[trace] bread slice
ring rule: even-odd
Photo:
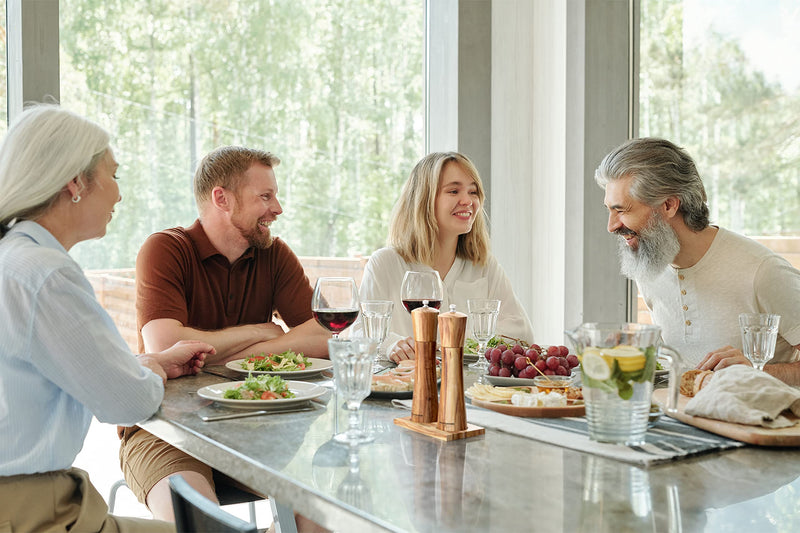
[[[713,371],[693,369],[686,372],[681,376],[680,385],[680,394],[689,397],[693,397],[703,387],[707,385],[713,375]]]

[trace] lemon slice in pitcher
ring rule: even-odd
[[[613,348],[603,348],[600,353],[607,361],[609,365],[613,365],[613,361],[616,360],[622,372],[634,372],[643,369],[646,363],[646,359],[642,350],[638,347],[627,345],[619,345]]]
[[[611,377],[611,370],[605,359],[595,351],[588,351],[588,350],[583,353],[581,364],[583,374],[594,380],[605,381]]]

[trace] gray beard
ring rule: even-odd
[[[621,264],[620,268],[623,275],[638,282],[647,282],[661,274],[674,259],[680,251],[680,245],[675,231],[657,214],[653,214],[649,222],[638,234],[638,248],[634,250],[627,246],[624,239],[620,238],[618,249]]]

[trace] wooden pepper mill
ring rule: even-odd
[[[441,314],[438,318],[441,341],[442,360],[443,364],[441,392],[438,415],[438,429],[451,432],[467,430],[466,412],[463,382],[463,351],[467,320],[467,315],[455,311],[455,305],[451,305],[449,312]]]
[[[414,389],[413,393],[411,421],[419,423],[431,423],[437,421],[438,407],[438,399],[436,365],[437,324],[438,310],[425,305],[411,311],[415,344],[415,360],[416,358]]]

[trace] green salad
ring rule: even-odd
[[[226,390],[224,394],[224,399],[249,400],[266,400],[286,398],[292,398],[296,395],[288,389],[288,384],[279,376],[262,375],[256,376],[249,375],[247,379],[240,385],[235,388]]]
[[[303,353],[296,353],[290,350],[276,354],[271,353],[267,355],[263,353],[256,355],[251,355],[241,362],[241,367],[246,370],[253,371],[292,371],[305,370],[310,367],[312,363],[309,358],[305,357]]]

